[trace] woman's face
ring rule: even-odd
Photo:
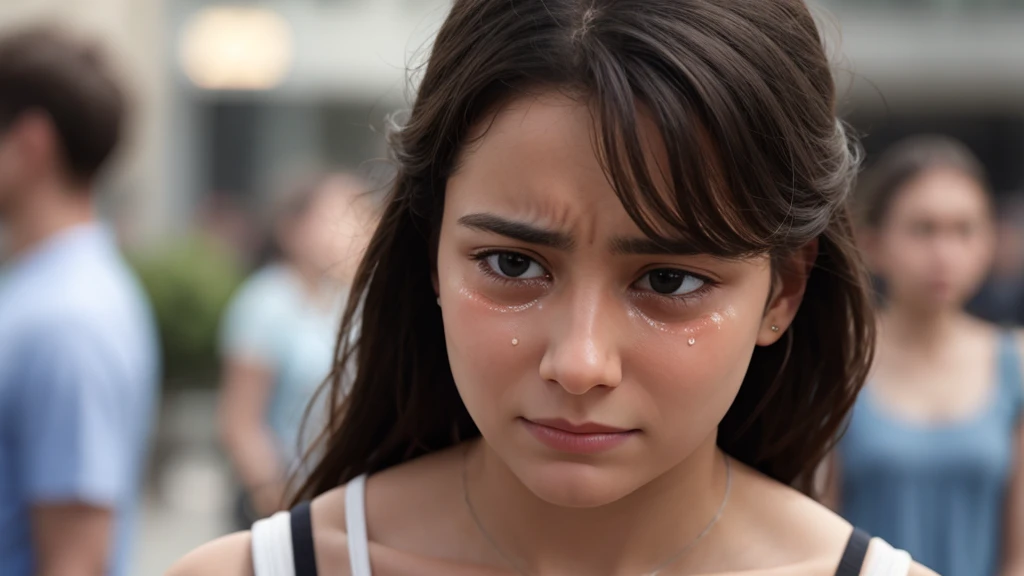
[[[465,151],[457,172],[448,182],[438,253],[437,280],[451,369],[464,402],[486,440],[521,481],[543,500],[567,506],[597,506],[619,499],[672,468],[715,437],[717,427],[738,392],[755,345],[774,343],[793,317],[803,287],[766,308],[772,279],[768,258],[729,262],[708,256],[661,253],[629,218],[605,176],[594,150],[591,115],[587,108],[565,97],[551,95],[517,101],[498,114],[481,139]],[[655,129],[647,125],[649,141],[657,141]]]
[[[973,294],[991,266],[994,248],[994,232],[989,202],[985,192],[975,180],[954,169],[937,168],[925,172],[908,183],[896,194],[869,250],[876,271],[885,279],[890,298],[895,302],[931,310],[958,308]]]

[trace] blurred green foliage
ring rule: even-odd
[[[214,242],[199,235],[194,235],[158,249],[131,255],[130,260],[151,300],[157,318],[163,351],[163,365],[166,389],[208,387],[215,384],[218,371],[218,336],[221,317],[233,293],[243,278],[243,266]]]

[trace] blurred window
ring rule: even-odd
[[[228,195],[251,207],[256,207],[269,192],[286,185],[289,178],[300,177],[303,171],[325,169],[363,169],[368,162],[386,157],[386,149],[381,128],[383,115],[390,111],[371,104],[332,101],[270,102],[227,98],[202,104],[203,123],[207,132],[204,140],[210,143],[210,157],[203,163],[208,167],[203,183],[206,190]]]

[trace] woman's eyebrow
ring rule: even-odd
[[[530,224],[508,219],[489,213],[475,213],[460,217],[458,221],[461,225],[477,230],[496,234],[527,243],[543,246],[565,251],[573,249],[574,241],[570,235],[563,232],[546,229]]]

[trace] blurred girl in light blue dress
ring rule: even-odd
[[[220,437],[243,489],[236,520],[244,525],[280,509],[289,474],[293,473],[307,439],[299,439],[301,422],[311,398],[330,371],[340,317],[346,302],[348,285],[372,231],[373,211],[361,182],[347,176],[331,174],[291,191],[275,202],[273,232],[276,255],[249,278],[236,293],[223,319],[221,351],[223,370],[219,407]]]
[[[990,268],[995,245],[993,204],[980,163],[959,143],[940,137],[917,137],[896,145],[863,177],[857,198],[863,227],[862,241],[869,263],[885,286],[878,347],[871,375],[856,404],[850,426],[839,447],[836,502],[848,521],[907,551],[943,576],[1009,576],[1024,573],[1024,483],[1018,439],[1024,388],[1021,363],[1021,340],[1016,333],[971,317],[962,309]]]

